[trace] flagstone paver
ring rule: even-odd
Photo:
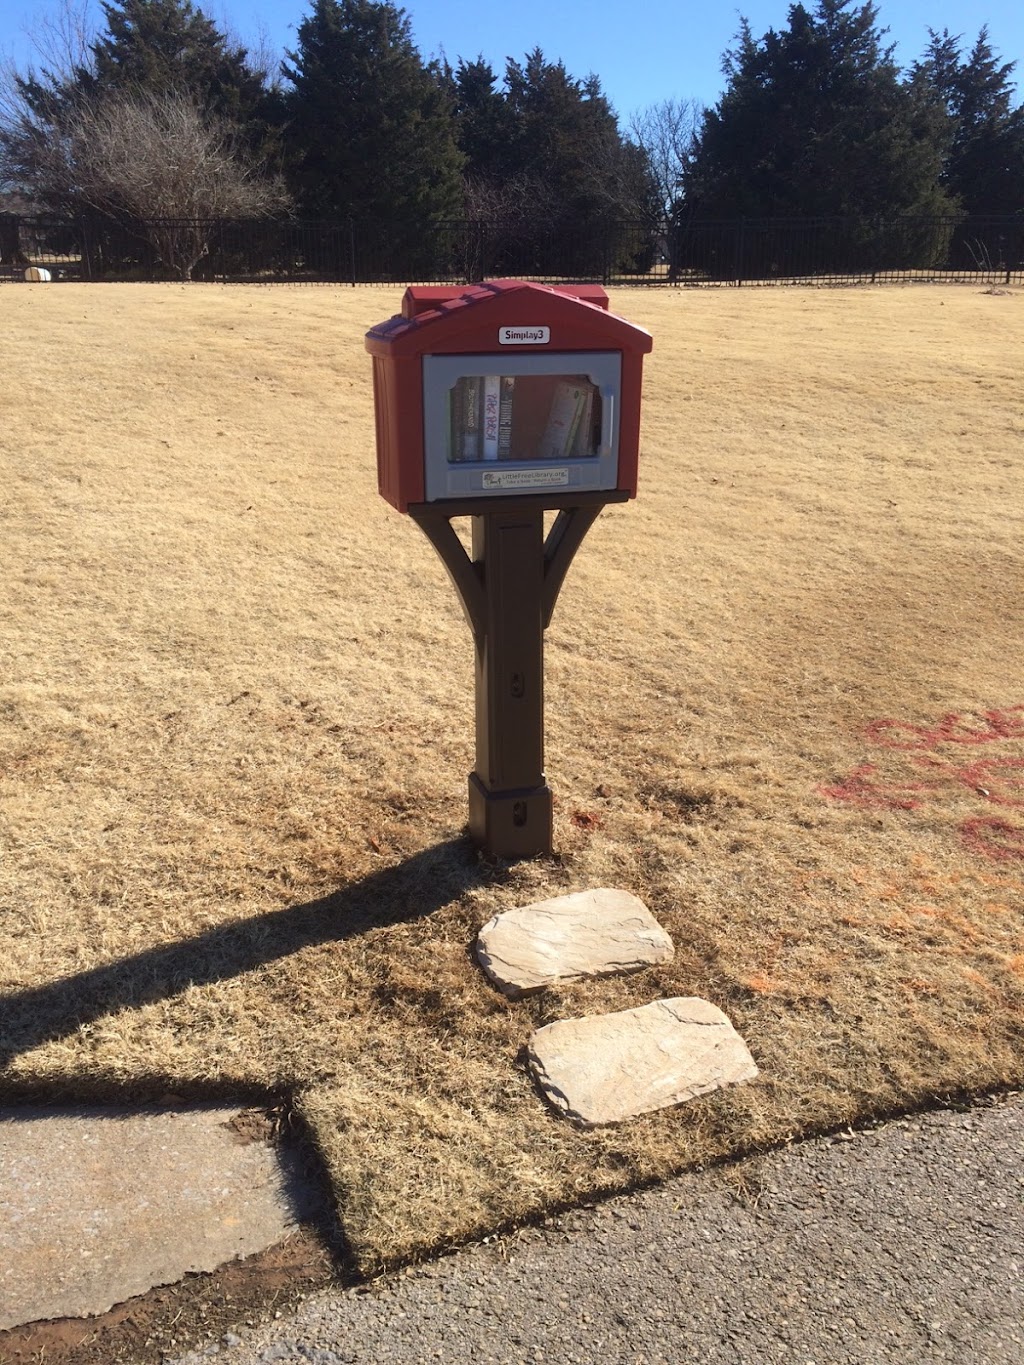
[[[721,1009],[698,997],[675,997],[613,1014],[557,1021],[534,1032],[528,1044],[529,1064],[545,1097],[557,1111],[585,1126],[608,1124],[683,1102],[724,1086],[753,1080],[759,1073],[745,1044]]]
[[[476,952],[485,974],[506,994],[513,997],[548,986],[554,982],[634,970],[671,960],[674,950],[671,939],[642,902],[628,891],[605,888],[574,893],[502,912],[485,924],[478,934]]]

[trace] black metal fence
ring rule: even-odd
[[[501,276],[545,280],[598,280],[606,284],[679,285],[983,280],[992,283],[1024,283],[1024,216],[862,219],[845,218],[712,220],[693,218],[670,223],[606,222],[550,231],[524,222],[451,221],[419,225],[357,222],[165,220],[119,224],[106,219],[0,215],[0,281],[24,280],[28,271],[43,270],[56,280],[149,281],[186,278],[222,282],[357,283],[464,282]]]

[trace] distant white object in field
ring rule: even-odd
[[[27,282],[48,282],[52,279],[50,271],[44,268],[36,267],[28,267],[25,271],[24,277]]]

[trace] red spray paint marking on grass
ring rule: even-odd
[[[961,770],[959,776],[963,783],[994,803],[1018,809],[1024,809],[1024,758],[994,758],[980,761]]]
[[[924,726],[889,718],[878,719],[869,723],[863,732],[865,738],[886,748],[909,751],[927,751],[946,743],[966,745],[986,744],[1024,736],[1024,705],[1016,705],[1007,708],[995,709],[980,714],[982,725],[972,725],[963,713],[947,712],[934,725]]]
[[[928,726],[886,717],[873,721],[862,731],[865,738],[885,749],[902,751],[912,755],[907,761],[931,779],[920,782],[879,780],[876,765],[864,762],[838,782],[816,788],[825,798],[864,809],[918,810],[928,797],[953,789],[958,783],[997,805],[1024,810],[1024,758],[1013,757],[985,759],[960,768],[933,752],[944,745],[974,746],[1024,738],[1024,703],[982,712],[947,712]],[[960,823],[959,832],[965,844],[976,853],[994,860],[1024,859],[1024,828],[994,817],[976,817]]]
[[[913,760],[915,767],[922,771],[938,774],[931,779],[919,782],[884,782],[875,779],[876,765],[866,763],[859,766],[837,784],[819,786],[816,791],[827,798],[866,809],[918,809],[927,795],[937,792],[950,785],[949,777],[956,774],[944,762],[927,756],[922,756]]]
[[[973,745],[997,742],[1024,734],[1024,715],[1017,717],[1013,712],[1024,712],[1024,707],[1016,707],[1005,710],[993,710],[982,713],[984,725],[978,727],[967,724],[960,713],[947,713],[940,721],[935,731],[936,743],[951,743]]]
[[[990,817],[980,817],[964,821],[959,830],[965,843],[973,851],[993,859],[1002,861],[1015,860],[1024,860],[1024,827],[1015,826],[1006,821]]]
[[[897,809],[912,810],[920,807],[922,801],[900,793],[905,790],[873,781],[873,775],[877,770],[873,764],[862,764],[838,783],[832,786],[822,785],[816,789],[822,796],[864,809]]]
[[[893,719],[879,719],[866,726],[863,733],[868,740],[887,748],[903,750],[926,750],[934,747],[936,740],[936,731],[931,728],[911,724]]]

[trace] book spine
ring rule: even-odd
[[[512,419],[515,385],[515,377],[501,377],[498,428],[498,460],[507,460],[512,458]]]
[[[594,414],[594,389],[592,384],[587,385],[578,422],[571,447],[571,455],[576,458],[591,456],[592,434]]]
[[[462,439],[459,421],[459,398],[457,386],[448,389],[446,397],[446,415],[448,439],[448,452],[447,457],[448,463],[459,462],[462,457]]]
[[[496,375],[488,375],[483,378],[483,430],[482,451],[484,460],[492,461],[499,459],[499,418],[500,396],[500,378]]]
[[[481,459],[480,402],[480,379],[475,377],[465,377],[459,382],[464,386],[461,406],[463,441],[462,460],[475,461]]]

